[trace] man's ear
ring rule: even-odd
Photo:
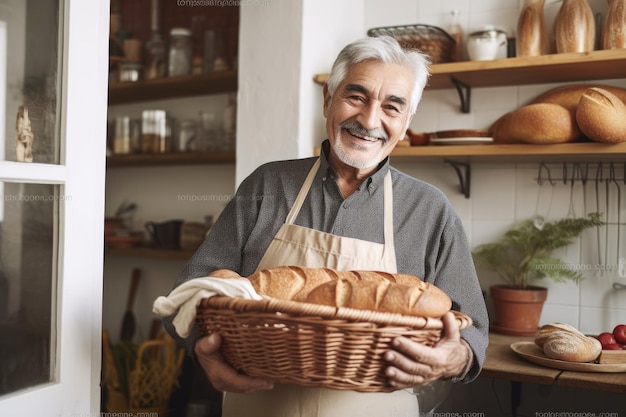
[[[324,84],[323,91],[323,115],[326,119],[328,109],[330,106],[330,104],[332,97],[329,92],[327,84]]]

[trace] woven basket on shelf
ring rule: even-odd
[[[368,36],[374,37],[386,35],[391,36],[397,40],[404,49],[416,49],[429,56],[433,64],[449,62],[453,61],[453,54],[456,41],[444,30],[435,26],[420,24],[408,25],[374,28],[367,31]]]
[[[439,340],[443,323],[438,319],[368,311],[273,299],[260,301],[226,297],[213,297],[202,300],[198,308],[196,320],[204,333],[218,332],[223,340],[221,351],[224,357],[234,368],[252,376],[264,377],[279,383],[286,383],[310,387],[322,387],[363,392],[389,392],[397,389],[388,385],[384,370],[389,365],[382,357],[384,352],[389,351],[391,339],[401,335],[423,344],[431,346]],[[462,313],[454,312],[462,329],[471,325],[471,319]]]

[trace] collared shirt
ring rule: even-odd
[[[338,235],[380,243],[384,242],[383,201],[384,190],[383,181],[387,172],[391,171],[393,187],[393,210],[394,240],[398,273],[412,274],[439,287],[453,299],[453,308],[467,314],[473,319],[474,325],[463,331],[463,337],[471,345],[476,361],[465,380],[471,380],[477,376],[484,360],[488,337],[488,319],[466,236],[461,221],[443,193],[435,187],[401,172],[390,166],[388,157],[347,199],[343,197],[336,182],[337,174],[328,162],[329,142],[325,141],[322,147],[321,164],[307,197],[294,224]],[[317,157],[268,163],[261,166],[242,182],[235,195],[218,219],[205,240],[186,266],[176,285],[188,279],[205,276],[217,269],[231,269],[245,277],[253,273],[275,235],[283,223],[309,171]]]

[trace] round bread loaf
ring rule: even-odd
[[[543,351],[548,358],[572,362],[591,362],[597,359],[602,350],[601,344],[597,339],[590,337],[567,331],[554,331],[545,341],[543,345]]]
[[[557,322],[549,324],[543,325],[537,332],[534,339],[536,345],[543,349],[544,344],[548,337],[556,332],[563,331],[584,336],[578,329],[566,323],[560,322]]]
[[[523,106],[506,114],[496,121],[491,129],[493,134],[494,142],[499,143],[553,144],[571,142],[579,139],[582,135],[576,123],[574,113],[561,105],[550,103],[536,103]]]
[[[581,131],[590,139],[597,142],[610,143],[618,143],[626,141],[626,104],[622,101],[614,94],[605,89],[593,87],[586,90],[582,95],[576,110],[576,121]]]

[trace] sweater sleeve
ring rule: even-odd
[[[446,222],[441,237],[440,247],[434,283],[449,295],[453,303],[453,309],[461,312],[471,317],[473,325],[461,331],[461,336],[469,345],[473,354],[473,361],[471,366],[463,377],[455,379],[467,383],[478,377],[485,359],[486,350],[488,343],[489,322],[484,298],[476,272],[467,238],[460,220],[457,215],[453,213]]]

